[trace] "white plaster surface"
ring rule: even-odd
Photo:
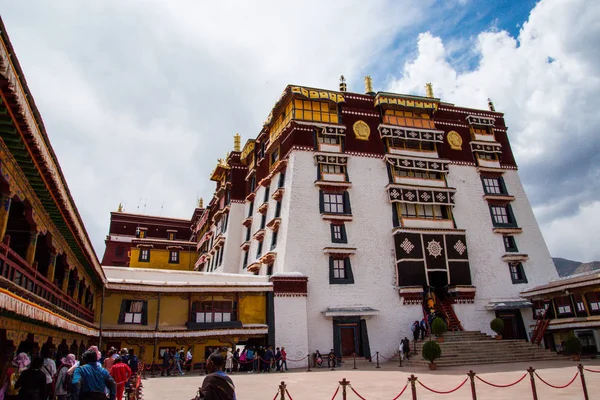
[[[305,358],[308,354],[308,350],[307,301],[307,297],[302,297],[274,296],[275,318],[275,325],[276,347],[285,347],[288,359],[287,364],[289,368],[301,368],[307,366],[307,362]]]

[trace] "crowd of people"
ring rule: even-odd
[[[98,400],[115,399],[122,400],[125,389],[130,385],[130,378],[136,375],[138,368],[138,360],[133,350],[122,349],[118,351],[112,347],[104,358],[96,346],[91,346],[78,361],[74,354],[68,354],[64,357],[53,358],[50,349],[43,349],[41,355],[31,356],[24,352],[20,352],[13,360],[8,361],[1,372],[0,381],[0,400]]]

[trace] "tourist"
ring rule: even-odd
[[[333,369],[334,368],[336,367],[336,355],[334,351],[334,349],[331,349],[329,354],[328,355],[328,367]]]
[[[72,383],[74,387],[74,399],[85,400],[106,400],[106,389],[108,389],[110,400],[115,400],[116,392],[116,383],[107,370],[98,365],[98,353],[91,348],[83,354],[83,362],[86,364],[76,368],[73,377]]]
[[[192,367],[192,361],[193,357],[192,353],[192,349],[193,348],[189,347],[185,359],[185,364],[188,372],[190,372],[190,371]]]
[[[68,400],[71,396],[72,390],[71,385],[72,377],[67,374],[69,369],[76,364],[77,360],[74,354],[69,354],[61,360],[61,365],[59,369],[55,387],[54,394],[58,400]]]
[[[239,372],[240,362],[240,350],[238,347],[235,352],[233,354],[233,371],[238,372]]]
[[[261,372],[264,370],[264,362],[266,350],[265,349],[263,346],[259,346],[257,353],[258,360],[257,361],[258,372],[260,373]]]
[[[288,371],[287,362],[287,352],[286,352],[284,347],[281,347],[281,370],[283,373],[283,369],[285,366],[285,371]]]
[[[175,375],[178,371],[180,375],[184,375],[184,373],[181,368],[182,360],[182,353],[175,351],[174,355],[173,356],[173,375]]]
[[[410,342],[408,338],[406,337],[402,340],[403,350],[404,355],[408,361],[409,358],[410,360]]]
[[[120,356],[122,363],[126,364],[127,366],[129,359],[128,353],[129,355],[129,353],[127,348],[122,348],[120,352]]]
[[[424,340],[427,333],[427,323],[425,318],[424,316],[420,322],[420,326],[421,340]]]
[[[162,368],[161,371],[161,377],[165,375],[165,371],[167,375],[168,376],[166,377],[171,376],[170,369],[170,362],[171,360],[170,353],[169,349],[166,349],[163,354]]]
[[[137,357],[134,353],[134,349],[133,348],[128,350],[129,355],[128,358],[127,364],[129,367],[131,371],[132,375],[136,375],[138,371],[139,365],[139,361]]]
[[[262,361],[264,361],[263,370],[265,372],[271,372],[272,368],[272,364],[274,359],[274,355],[271,345],[270,347],[269,345],[264,354],[264,357]]]
[[[51,352],[49,348],[44,348],[42,352],[42,356],[44,360],[43,362],[43,366],[40,370],[45,374],[47,387],[45,393],[48,398],[53,396],[53,390],[54,392],[53,384],[54,378],[57,372],[56,365],[55,361],[52,358]]]
[[[30,364],[29,368],[21,372],[19,377],[14,386],[15,389],[18,390],[18,400],[43,400],[47,398],[47,389],[51,386],[48,386],[46,373],[41,370],[44,365],[44,357],[36,356]]]
[[[399,347],[399,352],[398,354],[401,361],[402,359],[402,362],[405,358],[404,351],[404,341],[403,338],[400,342]]]
[[[274,357],[276,366],[276,371],[280,371],[281,369],[281,359],[282,357],[281,352],[279,347],[277,347],[276,350]]]
[[[125,386],[129,379],[132,375],[132,372],[128,365],[124,363],[121,357],[117,357],[114,364],[109,372],[111,376],[112,376],[116,383],[116,396],[117,400],[122,400]]]
[[[227,372],[232,373],[233,369],[233,355],[232,350],[231,348],[227,348],[226,358],[225,367],[225,372]]]
[[[316,350],[314,356],[314,363],[318,368],[322,367],[323,359],[321,353],[318,351],[320,350]]]
[[[420,328],[419,321],[414,321],[414,322],[411,327],[411,329],[413,333],[413,338],[415,342],[418,341],[419,336],[419,332]]]
[[[84,365],[88,362],[83,358],[83,354],[82,357],[81,361],[77,361],[74,366],[71,367],[67,372],[68,375],[73,375],[75,370],[80,366]],[[101,354],[97,346],[90,346],[87,351],[91,351],[96,353],[97,355],[97,360],[99,360],[101,356]],[[99,362],[101,361],[96,361],[97,366],[102,368],[102,363]]]
[[[113,358],[113,356],[115,353],[115,352],[114,348],[110,348],[112,349],[109,349],[107,357],[104,359],[103,366],[106,370],[110,370],[112,366],[114,363],[115,358]]]
[[[231,378],[222,371],[225,364],[224,358],[219,354],[211,354],[207,361],[207,372],[209,374],[205,377],[202,385],[199,389],[196,400],[236,400],[235,387]]]
[[[259,354],[257,350],[253,347],[252,346],[248,353],[248,359],[253,361],[252,362],[252,372],[260,372],[258,371],[259,361]]]

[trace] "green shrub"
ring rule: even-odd
[[[504,323],[502,319],[498,318],[494,318],[491,322],[490,324],[490,328],[498,335],[501,335],[504,329]]]
[[[447,330],[447,327],[445,323],[441,318],[438,317],[433,320],[431,328],[432,333],[439,337],[443,335]]]
[[[422,354],[423,358],[431,363],[434,363],[436,359],[440,358],[441,354],[441,348],[437,342],[435,341],[427,341],[423,346],[422,350]]]
[[[580,339],[573,335],[569,336],[565,342],[565,349],[566,354],[571,355],[580,355],[580,354],[582,350],[582,345]]]

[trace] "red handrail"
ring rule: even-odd
[[[5,278],[33,293],[43,298],[53,304],[59,306],[58,301],[65,303],[69,308],[64,310],[80,318],[90,322],[93,322],[93,312],[87,309],[63,292],[52,283],[43,275],[37,271],[5,243],[0,242],[0,249],[1,275]],[[15,281],[15,271],[21,275]]]

